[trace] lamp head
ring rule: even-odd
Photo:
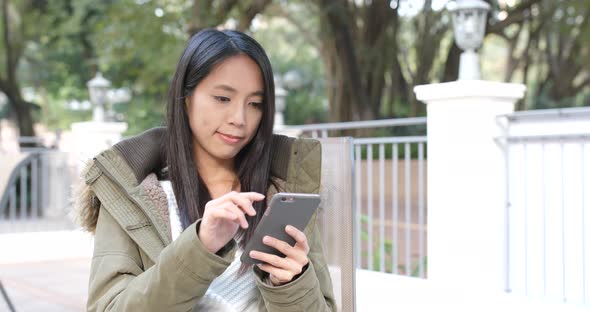
[[[448,8],[452,15],[453,24],[455,37],[455,41],[462,50],[474,50],[480,47],[483,41],[487,17],[487,13],[490,9],[490,5],[483,1],[479,0],[457,0],[457,1],[449,3]]]

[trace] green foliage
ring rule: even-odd
[[[117,106],[116,110],[130,123],[127,135],[131,135],[153,126],[162,125],[165,98],[176,63],[188,37],[187,28],[194,19],[191,0],[57,0],[51,1],[9,0],[12,27],[11,41],[22,54],[17,72],[22,87],[32,88],[37,96],[32,100],[41,107],[35,117],[52,129],[68,129],[70,123],[89,119],[91,112],[72,112],[64,107],[69,100],[88,100],[87,81],[100,70],[115,88],[127,87],[134,93],[131,102]],[[342,85],[337,81],[326,82],[327,63],[342,65],[334,60],[327,62],[325,46],[318,40],[325,29],[321,6],[313,2],[296,0],[274,2],[258,16],[249,31],[266,49],[276,74],[282,75],[296,69],[301,75],[304,83],[298,88],[290,90],[286,99],[285,124],[317,123],[328,120],[327,90],[332,86]],[[544,24],[538,42],[534,43],[527,82],[529,89],[525,109],[590,105],[590,87],[570,88],[587,80],[588,72],[587,52],[590,41],[590,25],[587,21],[590,6],[584,1],[560,0],[531,10],[543,13],[548,9],[550,22]],[[402,90],[394,88],[387,74],[377,116],[407,117],[412,114],[412,98],[402,98],[398,92],[411,92],[413,84],[429,82],[422,79],[438,80],[445,68],[448,50],[452,42],[447,14],[439,11],[423,13],[415,15],[400,15],[397,31],[396,51],[381,65],[390,66],[391,58],[397,58],[401,65],[401,71],[409,85]],[[523,34],[519,43],[511,49],[503,36],[488,36],[485,50],[489,50],[487,57],[482,57],[483,75],[492,72],[491,80],[504,80],[505,58],[509,53],[519,56],[530,37]],[[234,6],[227,13],[199,12],[200,25],[214,26],[224,19],[240,20],[250,3],[246,1]],[[372,50],[362,44],[363,38],[354,37],[354,43],[360,59],[361,72],[366,71],[391,46]],[[582,52],[563,59],[551,66],[547,55],[554,53],[554,59],[572,48],[550,50],[549,37],[555,42],[579,42]],[[424,129],[404,127],[372,131],[370,136],[424,135]],[[367,26],[364,10],[372,6],[371,2],[359,2],[353,15],[354,21],[346,26],[359,30]],[[518,25],[525,34],[536,25],[540,15],[533,14],[506,29],[505,35],[514,35]],[[371,25],[376,29],[387,28],[390,37],[393,33],[394,18],[388,18],[386,23]],[[4,77],[6,49],[0,47],[0,77]],[[579,70],[579,74],[564,84],[559,78],[567,76],[571,69]],[[521,83],[523,60],[512,80]],[[211,11],[219,7],[220,0],[206,3]],[[436,53],[422,55],[427,49],[437,47]],[[0,110],[0,116],[7,116],[8,106]],[[561,70],[555,75],[548,75],[550,68]],[[386,157],[391,158],[391,150],[386,148]],[[413,144],[412,159],[417,155]],[[435,32],[441,36],[432,36],[429,31]],[[379,150],[374,147],[374,159]],[[526,2],[516,1],[516,6]],[[416,34],[430,34],[424,37]]]
[[[392,261],[394,246],[392,240],[385,239],[384,244],[384,254],[381,254],[381,250],[378,248],[374,248],[372,268],[379,270],[382,257],[384,258],[384,262],[385,272],[389,273],[393,273],[392,266],[393,268]],[[406,266],[403,264],[398,264],[397,269],[398,274],[407,275],[414,277],[420,277],[420,264],[422,264],[425,274],[427,271],[427,256],[425,256],[415,261],[410,266],[412,272],[406,272]],[[366,229],[368,225],[368,215],[361,215],[361,240],[368,243],[368,233]],[[361,253],[364,258],[368,258],[368,252],[364,249]]]
[[[104,9],[104,5],[100,2],[84,0],[75,2],[62,0],[48,2],[44,5],[35,6],[29,11],[23,12],[25,31],[28,40],[21,65],[23,70],[19,71],[20,78],[24,85],[32,86],[62,99],[71,98],[81,98],[86,95],[86,83],[91,77],[91,70],[95,64],[94,49],[89,37],[96,22]]]
[[[322,103],[326,99],[320,94],[308,93],[305,87],[304,89],[290,91],[286,101],[286,108],[284,113],[285,117],[285,124],[292,125],[297,125],[313,123],[319,123],[326,122],[328,118],[327,114],[327,110]]]
[[[410,159],[415,160],[419,158],[419,143],[408,143]],[[397,144],[397,157],[401,162],[406,156],[406,143]],[[393,149],[392,144],[384,144],[384,159],[388,160],[393,158]],[[379,151],[379,144],[374,144],[372,148],[372,157],[373,161],[374,161],[378,161],[380,156]],[[368,149],[367,145],[361,145],[361,159],[366,160],[368,155]],[[427,144],[423,143],[423,155],[424,159],[427,159],[427,150],[426,145]],[[374,162],[373,165],[377,164]]]
[[[66,108],[66,103],[63,99],[51,96],[43,101],[44,104],[41,109],[34,118],[38,120],[47,127],[50,131],[61,129],[61,130],[68,129],[72,123],[90,120],[92,117],[92,111],[76,111]]]
[[[128,129],[124,134],[124,136],[131,136],[142,132],[153,127],[163,126],[165,122],[165,107],[164,100],[161,98],[153,97],[145,95],[136,95],[130,102],[116,107],[115,111],[125,116],[125,120],[128,124]]]
[[[187,22],[187,13],[190,9],[185,2],[175,1],[145,1],[126,0],[115,2],[107,8],[105,13],[107,17],[97,24],[96,32],[93,36],[93,40],[98,48],[97,53],[100,60],[100,68],[116,87],[126,87],[132,90],[133,96],[131,102],[118,105],[116,109],[124,117],[128,124],[127,136],[133,135],[155,126],[160,126],[164,124],[165,99],[176,64],[183,49],[188,35],[182,30]],[[162,15],[157,16],[156,12]]]
[[[105,18],[98,23],[93,38],[100,61],[100,68],[112,81],[114,85],[131,87],[137,93],[162,96],[168,90],[171,77],[174,72],[176,63],[184,47],[187,37],[183,30],[186,20],[184,8],[171,5],[179,1],[145,1],[139,4],[134,0],[116,1],[105,10]],[[159,9],[163,11],[161,17],[156,16],[154,12]],[[159,2],[170,3],[170,5],[161,6]]]
[[[294,70],[298,72],[302,79],[302,86],[296,89],[288,90],[285,112],[285,124],[295,125],[299,124],[327,122],[327,106],[325,91],[323,65],[317,48],[310,44],[297,28],[282,17],[260,17],[259,25],[252,34],[254,38],[260,42],[269,56],[275,75],[283,75],[288,72]],[[304,10],[293,12],[297,14],[305,14]]]

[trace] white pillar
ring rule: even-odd
[[[72,133],[75,142],[76,142],[71,151],[75,153],[79,160],[87,161],[102,151],[109,148],[113,145],[121,140],[123,131],[124,133],[127,129],[127,123],[123,122],[100,122],[90,121],[86,122],[80,122],[71,124]]]
[[[524,96],[525,85],[473,80],[417,86],[414,90],[418,99],[427,104],[428,134],[428,185],[428,279],[434,283],[457,287],[496,292],[504,292],[506,281],[506,249],[505,162],[502,146],[495,139],[503,134],[496,116],[513,112],[515,102]]]

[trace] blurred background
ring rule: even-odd
[[[95,152],[152,127],[164,125],[165,99],[175,66],[188,38],[203,28],[235,29],[247,32],[262,44],[271,59],[278,89],[279,125],[305,136],[348,136],[359,137],[426,136],[426,106],[415,97],[414,86],[458,80],[461,49],[456,45],[450,6],[455,1],[441,0],[210,0],[0,0],[0,217],[0,284],[5,291],[0,299],[0,312],[9,309],[9,300],[18,311],[79,311],[84,309],[92,238],[79,231],[69,216],[71,188],[83,165]],[[570,0],[488,0],[489,10],[484,22],[483,41],[478,49],[482,80],[524,84],[527,94],[516,102],[516,111],[590,107],[590,1]],[[358,201],[362,200],[359,239],[366,244],[357,249],[359,266],[367,269],[423,278],[427,277],[425,234],[427,230],[425,194],[426,158],[423,138],[382,152],[363,142],[356,150],[363,179],[379,184],[378,168],[373,168],[370,159],[383,159],[388,172],[398,167],[407,171],[406,182],[396,190],[371,189],[359,184]],[[408,206],[407,210],[373,217],[371,207],[380,205],[380,193],[387,192],[386,207],[395,202]],[[317,124],[372,121],[389,120],[380,124],[354,124],[325,128]],[[40,240],[64,242],[58,247],[32,250],[28,244],[41,245]],[[108,123],[96,137],[100,144],[84,135],[96,130],[94,122]],[[385,238],[373,243],[373,231],[378,235],[381,225],[388,230]]]
[[[460,49],[454,44],[450,15],[445,10],[446,0],[382,1],[284,1],[274,0],[216,1],[156,0],[87,1],[7,0],[2,2],[2,38],[0,70],[0,117],[5,121],[3,125],[19,128],[21,136],[68,130],[72,122],[88,120],[91,114],[87,84],[99,71],[117,88],[124,88],[131,94],[128,100],[114,105],[115,118],[129,123],[125,136],[162,124],[163,102],[176,63],[188,37],[204,27],[232,28],[248,32],[265,46],[276,74],[284,78],[287,89],[285,124],[301,124],[314,122],[364,120],[425,115],[425,107],[418,103],[412,90],[415,85],[457,80]],[[518,110],[580,106],[590,106],[588,67],[589,44],[588,1],[535,1],[501,0],[492,2],[481,53],[482,77],[488,80],[525,83],[528,87],[526,98],[517,104]]]

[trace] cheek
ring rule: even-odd
[[[190,123],[191,133],[192,131],[194,137],[200,137],[202,138],[206,136],[211,132],[212,124],[211,120],[205,116],[201,114],[196,114],[191,117]]]
[[[257,112],[252,112],[251,122],[249,124],[249,129],[252,133],[253,136],[254,134],[260,125],[260,124],[262,120],[262,115],[263,115],[261,111],[255,111]]]
[[[194,135],[198,134],[202,134],[210,126],[211,122],[211,115],[208,111],[206,106],[207,104],[197,97],[193,101],[190,105],[187,106],[190,127]]]

